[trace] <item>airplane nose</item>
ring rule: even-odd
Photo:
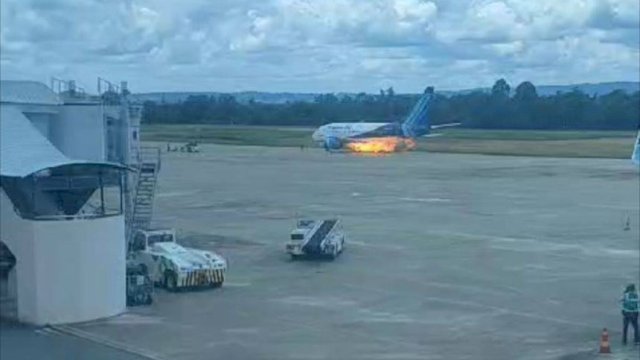
[[[322,141],[322,134],[320,130],[318,129],[319,130],[315,130],[312,135],[312,139],[315,141]]]

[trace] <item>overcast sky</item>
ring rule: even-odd
[[[245,90],[310,92],[351,91],[377,92],[380,88],[393,86],[397,92],[419,92],[428,84],[440,89],[462,89],[491,85],[497,78],[504,77],[513,85],[528,79],[537,84],[561,84],[624,80],[637,82],[640,73],[639,30],[640,9],[637,0],[273,0],[1,0],[1,74],[3,79],[29,79],[47,81],[50,76],[75,79],[88,90],[94,91],[97,75],[115,81],[128,80],[133,91],[241,91]]]

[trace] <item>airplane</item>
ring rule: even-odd
[[[640,165],[640,131],[639,131],[636,139],[634,148],[631,159],[634,164],[636,165]]]
[[[341,151],[339,150],[369,152],[391,152],[401,150],[410,150],[415,147],[415,139],[419,137],[434,137],[442,134],[431,134],[431,130],[441,128],[460,125],[460,123],[453,123],[434,125],[430,125],[430,120],[428,114],[429,105],[434,96],[434,88],[428,86],[403,123],[367,123],[363,122],[357,123],[332,123],[320,126],[312,135],[312,139],[329,151]]]

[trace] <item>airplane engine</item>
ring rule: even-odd
[[[337,150],[341,148],[343,144],[342,143],[339,138],[331,137],[327,137],[325,140],[324,144],[325,150],[329,151],[332,150]]]

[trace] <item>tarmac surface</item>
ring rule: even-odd
[[[176,293],[157,290],[153,306],[132,308],[128,314],[105,321],[76,325],[77,329],[150,352],[163,359],[590,359],[595,358],[602,327],[608,327],[615,359],[636,359],[639,347],[621,347],[621,318],[618,301],[625,284],[639,281],[639,171],[625,160],[563,159],[417,153],[406,153],[380,157],[325,153],[317,149],[246,147],[204,145],[202,153],[164,153],[153,222],[157,227],[177,227],[183,244],[218,251],[230,261],[227,280],[221,289]],[[335,261],[290,261],[283,246],[297,218],[325,218],[339,216],[348,235],[345,252]],[[630,231],[623,230],[626,218],[630,218]]]
[[[0,324],[0,359],[5,360],[102,360],[146,360],[145,358],[123,351],[101,345],[94,342],[60,333],[47,328],[40,328],[15,324],[2,320]]]

